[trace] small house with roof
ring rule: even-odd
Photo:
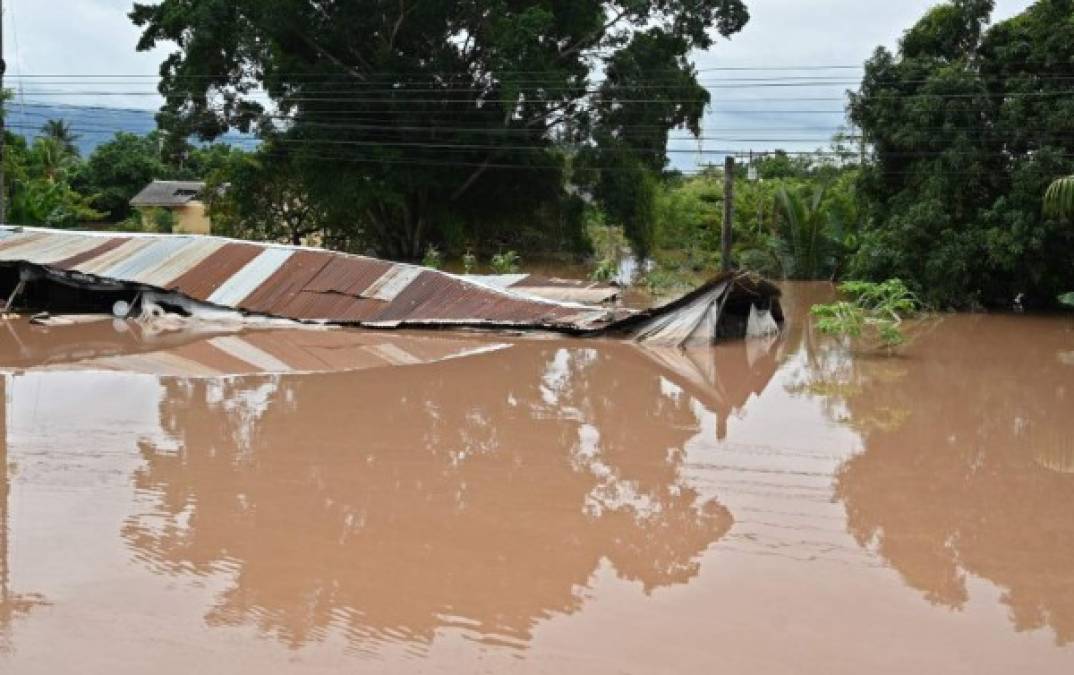
[[[206,204],[203,198],[206,185],[203,181],[172,181],[154,180],[129,201],[131,205],[141,213],[144,230],[155,231],[160,229],[159,209],[171,212],[171,232],[186,234],[211,234],[212,228]]]

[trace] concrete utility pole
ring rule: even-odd
[[[4,123],[4,115],[0,114],[0,224],[6,223],[6,202],[4,166],[4,143],[6,133]],[[6,70],[6,63],[3,57],[3,5],[2,0],[0,0],[0,96],[2,96],[3,90],[3,77]],[[2,113],[6,112],[6,105],[0,100],[0,105],[4,105],[5,110],[0,111]]]
[[[732,269],[731,257],[732,241],[732,231],[734,184],[735,160],[733,156],[726,156],[724,170],[724,201],[721,243],[721,256],[722,270],[726,272]]]

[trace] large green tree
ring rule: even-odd
[[[160,90],[166,101],[158,119],[174,138],[215,138],[229,129],[258,130],[301,176],[311,199],[337,201],[343,191],[352,205],[354,224],[383,255],[413,258],[460,226],[530,218],[556,200],[568,200],[567,175],[571,158],[582,152],[585,185],[615,208],[642,249],[648,244],[646,205],[652,193],[637,181],[623,181],[663,168],[668,130],[682,125],[696,131],[709,94],[698,85],[689,54],[741,29],[749,18],[742,0],[337,0],[165,0],[135,4],[130,18],[143,29],[139,50],[172,42],[179,48],[162,63]]]
[[[1070,253],[1074,248],[1074,230],[1042,210],[1042,197],[1051,180],[1074,170],[1074,11],[1073,0],[1039,0],[1019,16],[988,27],[993,0],[955,0],[936,6],[905,34],[895,55],[882,48],[868,61],[860,93],[852,96],[850,115],[872,144],[875,162],[863,172],[861,191],[868,205],[868,225],[850,271],[857,276],[876,278],[898,277],[912,281],[922,296],[944,306],[1007,304],[1023,293],[1028,302],[1049,303],[1069,285]]]
[[[75,185],[81,192],[94,195],[93,206],[104,213],[114,223],[126,218],[131,212],[129,201],[152,180],[170,178],[177,172],[160,161],[160,138],[156,133],[144,136],[119,131],[111,140],[97,147],[84,164]]]

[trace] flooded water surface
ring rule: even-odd
[[[227,335],[148,335],[135,325],[106,323],[41,328],[17,320],[0,327],[4,414],[0,452],[0,669],[4,673],[325,673],[329,672],[650,673],[1074,673],[1074,321],[1068,317],[948,316],[928,327],[900,358],[859,355],[811,330],[804,311],[831,291],[818,285],[787,288],[788,330],[781,338],[682,352],[615,342],[451,334],[281,330]]]

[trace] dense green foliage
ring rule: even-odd
[[[142,30],[140,50],[173,42],[178,49],[162,63],[160,89],[167,99],[158,121],[172,139],[217,137],[229,129],[257,130],[276,156],[287,161],[298,189],[317,203],[350,203],[349,221],[336,223],[387,256],[418,259],[428,243],[452,246],[526,244],[525,231],[559,229],[558,245],[577,243],[583,237],[580,198],[566,186],[569,171],[598,198],[644,252],[651,242],[651,207],[657,172],[665,165],[668,130],[682,126],[696,133],[709,95],[698,83],[688,55],[742,29],[749,17],[741,0],[619,0],[433,1],[361,0],[314,4],[306,0],[162,0],[155,3],[136,3],[130,17]],[[591,80],[597,66],[605,74],[598,86]],[[255,88],[268,93],[272,106]]]
[[[852,96],[850,116],[864,132],[874,152],[861,180],[861,193],[868,216],[860,247],[849,268],[852,276],[871,279],[904,278],[928,301],[945,306],[1008,305],[1021,293],[1029,304],[1051,304],[1059,293],[1070,288],[1074,231],[1068,222],[1042,213],[1042,196],[1054,178],[1074,172],[1074,97],[1070,96],[1070,77],[1074,63],[1074,3],[1070,0],[1039,0],[1020,15],[986,29],[993,0],[952,0],[933,9],[905,34],[896,55],[880,48],[868,62],[860,93]]]
[[[21,137],[6,133],[4,159],[5,179],[3,187],[7,205],[6,215],[8,222],[32,225],[45,225],[55,227],[73,227],[85,221],[98,219],[103,215],[94,209],[93,198],[72,187],[80,168],[78,157],[68,147],[63,140],[49,135],[47,127],[30,145]]]
[[[793,156],[778,152],[755,160],[759,181],[747,181],[744,170],[737,173],[734,190],[733,257],[735,266],[778,278],[801,279],[829,279],[839,274],[847,256],[853,251],[859,226],[855,187],[859,168],[847,164],[839,152],[829,151]],[[670,178],[659,185],[654,202],[654,256],[661,268],[650,280],[657,286],[694,283],[696,277],[711,273],[719,264],[720,235],[723,217],[723,169],[711,169],[691,178]]]
[[[144,136],[119,131],[112,140],[100,146],[88,157],[76,183],[84,193],[94,194],[93,205],[104,213],[109,220],[121,221],[131,214],[130,199],[153,180],[173,177],[176,172],[165,165],[160,158],[158,134]]]

